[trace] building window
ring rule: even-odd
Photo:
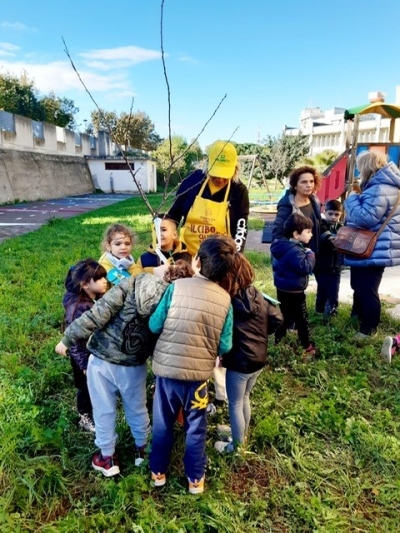
[[[37,139],[44,140],[44,130],[43,123],[32,120],[32,126],[33,138]]]
[[[134,164],[132,161],[130,164],[130,169],[129,167],[126,162],[106,162],[105,165],[105,170],[127,170],[131,169],[134,170]]]

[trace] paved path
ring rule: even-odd
[[[52,218],[68,218],[112,204],[113,204],[132,197],[132,195],[124,194],[89,194],[85,195],[52,200],[0,206],[0,242],[12,237],[30,232],[38,228]]]

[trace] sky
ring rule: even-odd
[[[300,112],[306,107],[319,107],[323,110],[339,107],[347,108],[367,103],[369,91],[383,91],[389,103],[395,102],[396,85],[400,85],[400,33],[397,22],[400,18],[400,2],[396,0],[317,0],[201,0],[164,0],[163,44],[171,102],[171,131],[190,140],[197,137],[222,100],[222,104],[198,140],[203,149],[216,139],[231,140],[240,143],[261,141],[269,135],[281,135],[284,125],[298,127]],[[64,2],[20,0],[7,2],[2,0],[0,12],[0,71],[18,75],[25,70],[43,95],[52,90],[59,96],[72,99],[80,110],[76,120],[82,130],[95,106],[76,75],[64,50],[64,38],[74,64],[97,104],[106,111],[129,112],[133,98],[133,111],[145,111],[155,124],[155,129],[162,138],[168,136],[168,95],[161,56],[161,0],[129,0],[103,1],[68,0]]]

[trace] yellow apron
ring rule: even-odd
[[[230,190],[231,182],[228,183],[224,200],[221,202],[217,202],[207,199],[201,198],[204,190],[208,183],[209,179],[208,177],[204,183],[195,199],[193,204],[188,214],[183,228],[181,232],[181,241],[185,243],[188,251],[192,256],[196,255],[201,244],[208,236],[219,234],[226,235],[230,235],[229,213],[228,209],[229,205],[228,198]]]

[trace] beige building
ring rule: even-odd
[[[335,107],[326,111],[321,110],[319,107],[303,109],[300,116],[298,128],[285,126],[283,131],[285,135],[292,135],[297,137],[300,133],[309,136],[310,148],[310,155],[314,155],[325,150],[330,149],[340,153],[345,150],[346,123],[344,119],[344,108]],[[375,114],[360,115],[358,143],[372,143],[389,142],[389,137],[390,119]],[[400,100],[400,87],[397,87],[396,102],[399,106]],[[382,93],[373,93],[375,97],[378,94],[383,97]]]

